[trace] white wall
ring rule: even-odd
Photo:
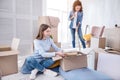
[[[115,23],[116,24],[120,25],[120,7],[119,3],[120,5],[120,0],[81,0],[83,4],[84,15],[83,22],[83,26],[85,26],[87,24],[92,25],[90,26],[95,25],[101,26],[105,25],[107,27],[114,27]]]
[[[33,38],[35,35],[36,29],[37,31],[37,26],[38,26],[37,24],[38,16],[41,16],[42,14],[42,0],[0,0],[0,44],[9,44],[10,46],[13,37],[16,37],[21,39],[20,44],[19,49],[21,53],[20,52],[21,56],[23,54],[31,53],[32,47]]]

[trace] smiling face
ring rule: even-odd
[[[38,36],[37,34],[36,39],[42,40],[43,39],[48,38],[46,37],[50,37],[51,33],[51,27],[49,25],[45,24],[41,24],[39,29]]]
[[[75,7],[75,11],[78,12],[80,11],[81,7],[82,6],[78,5],[76,6]]]
[[[51,33],[51,28],[48,27],[43,33],[43,38],[45,38],[50,37]]]

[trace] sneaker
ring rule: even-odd
[[[43,74],[49,76],[53,76],[54,77],[58,75],[57,72],[51,71],[53,70],[46,69]]]
[[[30,75],[30,79],[33,80],[36,78],[36,75],[38,71],[39,70],[35,69],[33,70],[32,70]]]

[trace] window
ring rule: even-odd
[[[70,4],[72,0],[46,0],[46,15],[48,16],[52,16],[59,17],[60,21],[58,28],[58,41],[62,43],[65,43],[70,42],[71,39],[69,38],[71,37],[68,22],[69,24],[68,19],[68,15],[70,8],[71,10],[71,5]]]

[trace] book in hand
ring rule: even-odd
[[[65,57],[68,56],[72,56],[83,55],[79,53],[82,53],[79,51],[79,48],[70,48],[68,49],[63,49],[62,52],[64,53]],[[56,57],[52,57],[53,61],[61,60],[63,58],[60,56],[54,56]]]
[[[52,57],[53,62],[54,61],[61,60],[63,58],[60,56],[54,56],[56,57]]]

